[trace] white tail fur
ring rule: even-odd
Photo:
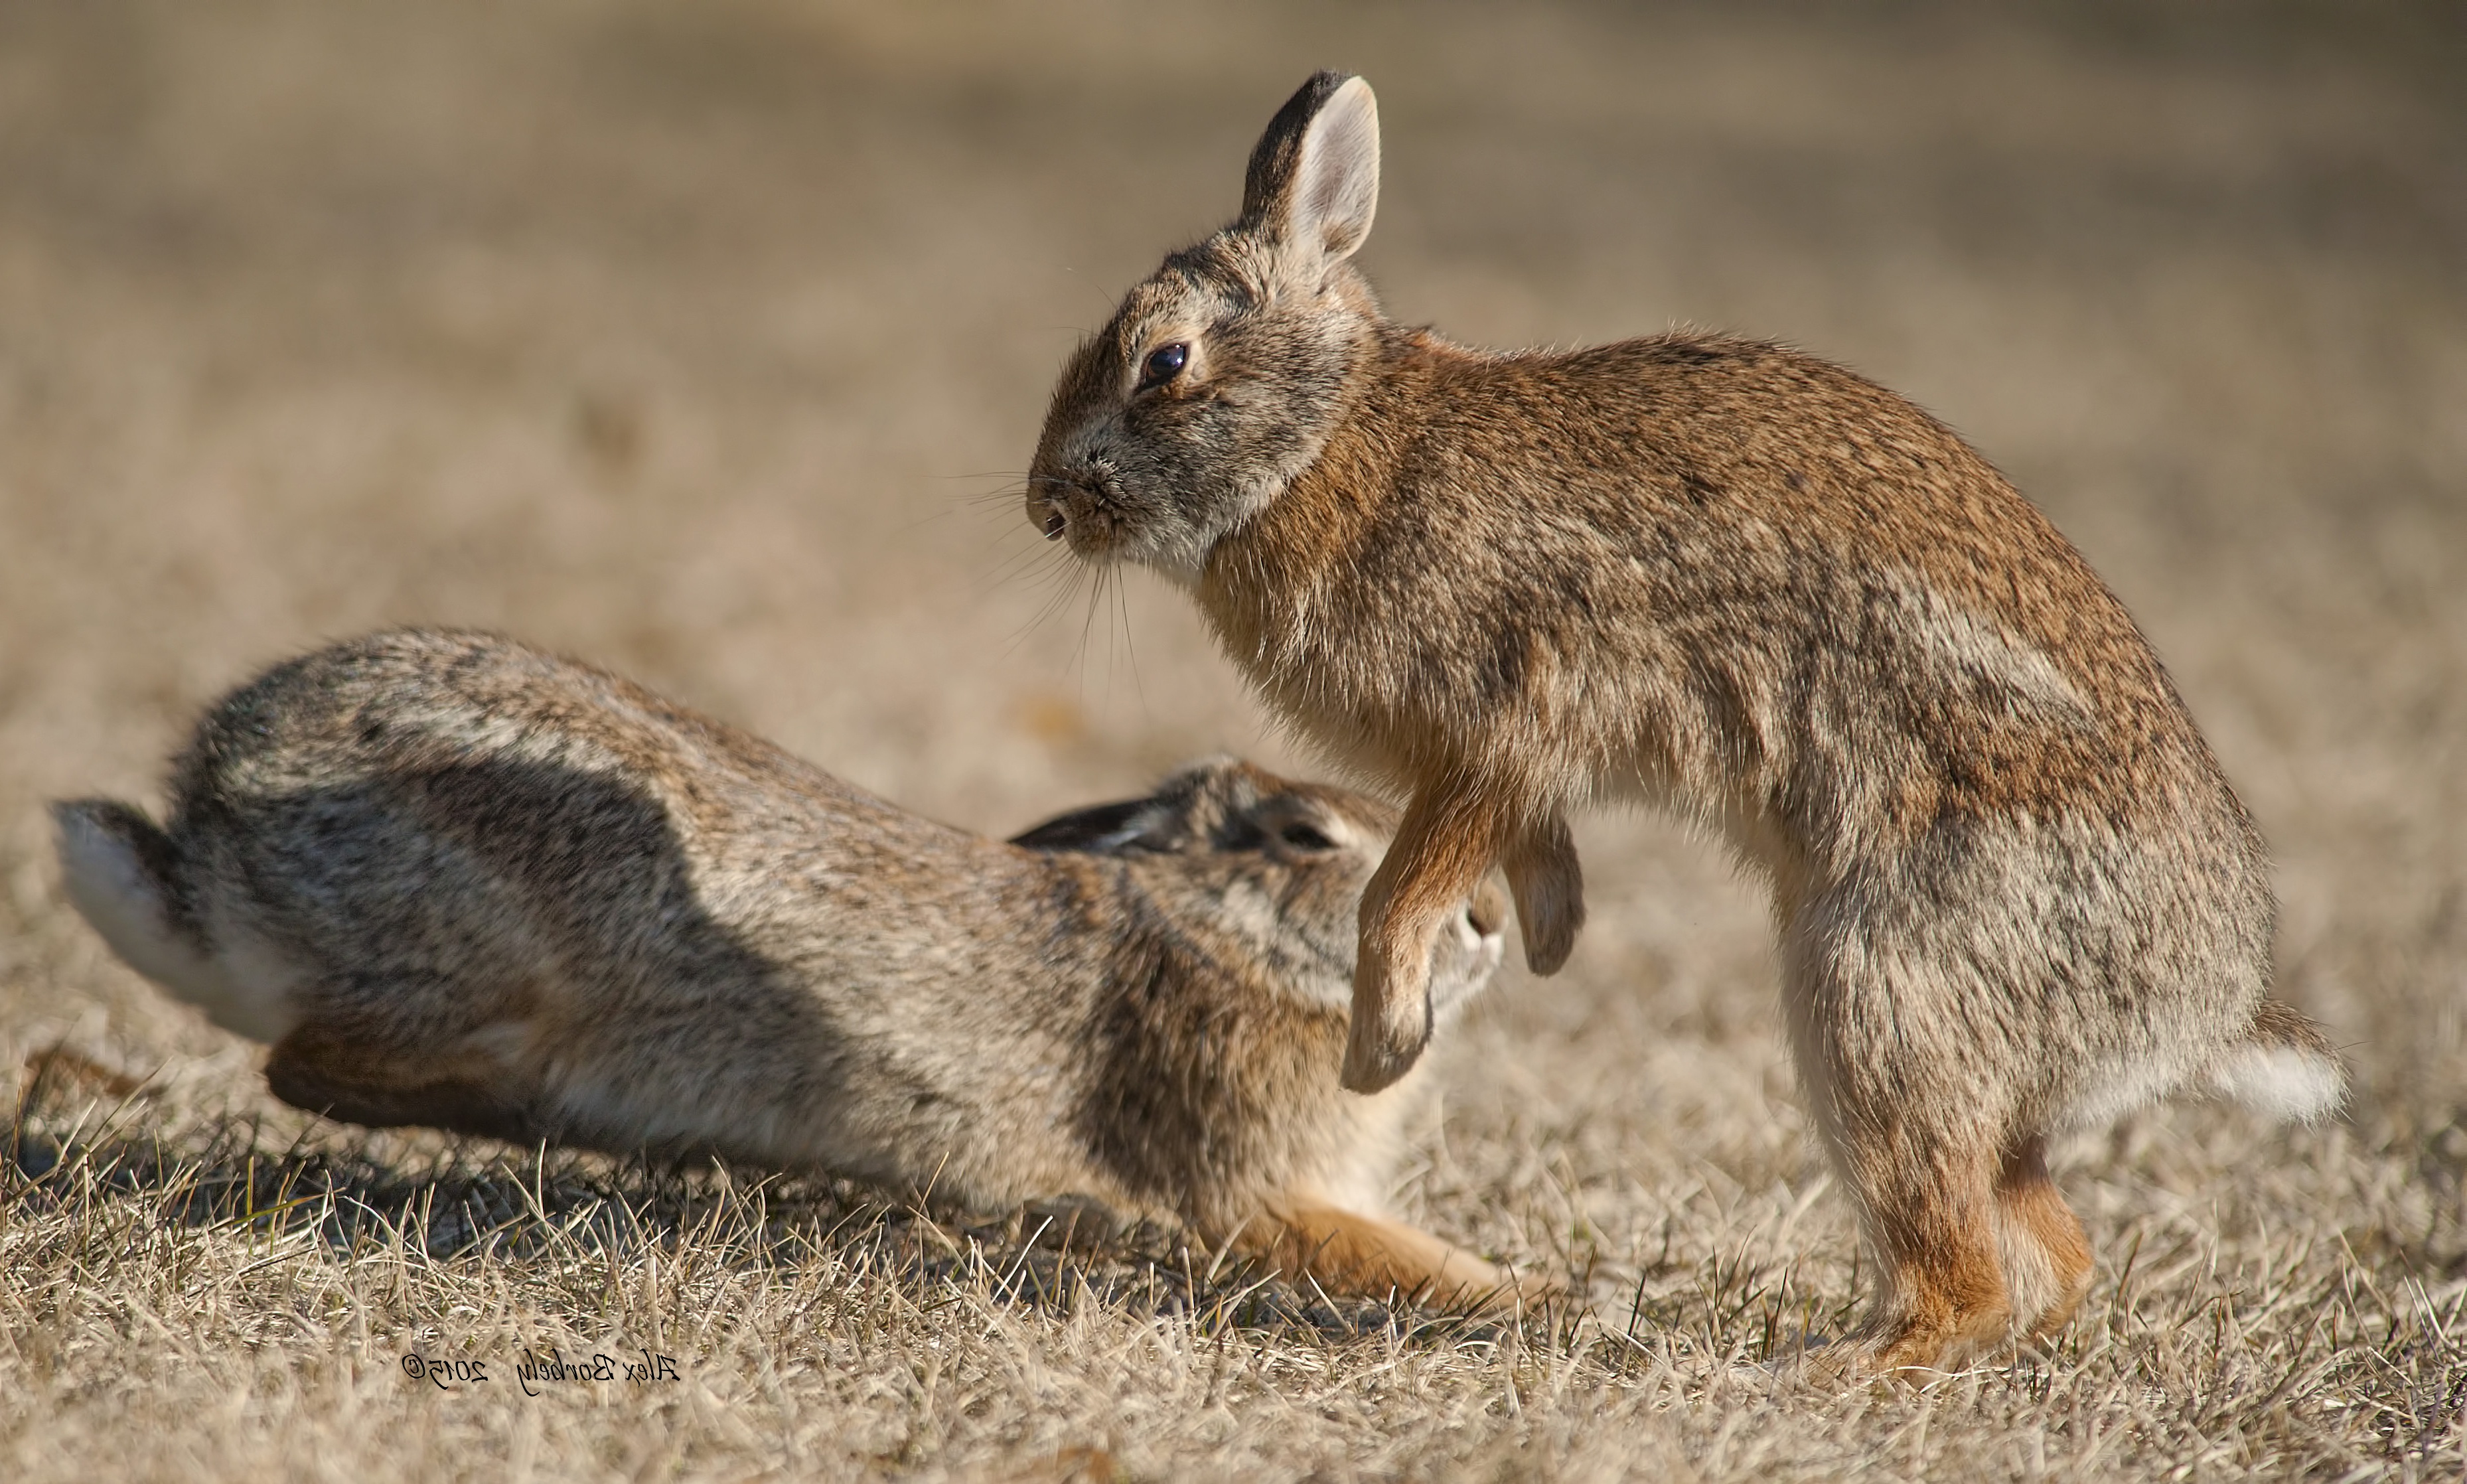
[[[148,863],[139,831],[160,833],[133,810],[105,800],[83,800],[54,805],[58,852],[69,900],[123,960],[185,1001],[200,1007],[217,1025],[256,1040],[272,1042],[290,1028],[292,1018],[283,1008],[283,996],[255,992],[235,981],[209,948],[176,921],[164,884]]]
[[[2263,1114],[2281,1120],[2313,1123],[2335,1112],[2344,1101],[2344,1075],[2335,1059],[2317,1049],[2284,1043],[2253,1040],[2234,1049],[2212,1072],[2214,1086],[2221,1094]]]
[[[2318,1025],[2282,1001],[2266,999],[2257,1007],[2244,1041],[2228,1054],[2213,1070],[2212,1080],[2217,1091],[2255,1111],[2276,1118],[2310,1123],[2337,1110],[2344,1098],[2344,1076],[2333,1048]]]

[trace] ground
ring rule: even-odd
[[[2467,34],[2453,5],[1632,7],[1063,5],[131,3],[15,1],[0,9],[0,1082],[18,1109],[0,1178],[0,1474],[17,1478],[850,1477],[2458,1477],[2467,1447]],[[1385,195],[1364,263],[1398,315],[1485,345],[1576,344],[1694,323],[1787,339],[1906,391],[1972,438],[2054,517],[2137,613],[2277,853],[2280,993],[2329,1026],[2356,1079],[2340,1120],[2290,1131],[2211,1104],[2155,1110],[2060,1153],[2101,1266],[2080,1320],[2053,1344],[1923,1388],[1814,1390],[1787,1363],[1805,1335],[1834,1332],[1867,1282],[1782,1057],[1764,908],[1711,846],[1647,818],[1586,821],[1594,922],[1561,977],[1508,976],[1443,1052],[1451,1091],[1401,1177],[1401,1208],[1457,1241],[1576,1279],[1582,1302],[1514,1324],[1442,1323],[1249,1283],[1150,1229],[1093,1241],[1038,1214],[928,1219],[843,1185],[360,1133],[295,1115],[264,1095],[252,1049],[170,1004],[107,956],[60,900],[41,801],[95,792],[158,800],[161,759],[217,691],[289,651],[393,620],[489,624],[626,671],[937,818],[1002,832],[1221,749],[1301,770],[1172,592],[1139,578],[1093,591],[1030,530],[1014,497],[1056,364],[1157,255],[1229,215],[1255,131],[1308,70],[1336,65],[1373,79],[1386,127]],[[583,1380],[519,1375],[552,1347]]]

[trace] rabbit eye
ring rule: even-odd
[[[1143,366],[1142,389],[1162,385],[1179,374],[1188,362],[1188,347],[1183,343],[1173,343],[1157,348],[1148,354]]]
[[[1316,851],[1335,849],[1335,842],[1320,830],[1304,823],[1286,824],[1279,832],[1279,839],[1287,844],[1301,849]]]

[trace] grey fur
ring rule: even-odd
[[[1341,1288],[1400,1287],[1443,1299],[1509,1291],[1489,1265],[1381,1217],[1399,1126],[1421,1090],[1366,1102],[1339,1091],[1357,899],[1394,821],[1385,805],[1221,759],[1178,772],[1148,798],[1061,818],[1010,843],[979,838],[893,808],[762,742],[595,670],[482,633],[401,630],[334,646],[277,667],[213,708],[174,768],[168,827],[107,799],[56,805],[72,898],[127,960],[235,1029],[275,1043],[266,1076],[278,1096],[339,1117],[616,1149],[706,1150],[767,1164],[826,1169],[983,1209],[1067,1194],[1165,1214]],[[1505,903],[1485,887],[1433,955],[1441,1019],[1488,981]]]

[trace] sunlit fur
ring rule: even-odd
[[[1513,1302],[1520,1292],[1485,1263],[1383,1215],[1400,1128],[1426,1089],[1364,1100],[1340,1091],[1358,898],[1394,822],[1386,805],[1220,760],[1178,772],[1148,797],[1065,815],[1008,843],[981,838],[897,810],[764,743],[596,670],[483,634],[409,630],[338,645],[275,668],[212,708],[175,767],[168,826],[106,799],[57,806],[71,898],[127,961],[234,1030],[274,1043],[265,1075],[278,1097],[337,1117],[617,1150],[707,1151],[769,1165],[824,1169],[980,1210],[1066,1195],[1173,1217],[1334,1290]],[[1491,978],[1506,904],[1478,887],[1430,959],[1443,1018]]]
[[[1432,1023],[1423,963],[1452,900],[1496,864],[1506,870],[1533,967],[1557,968],[1583,923],[1581,878],[1565,817],[1604,800],[1644,799],[1714,828],[1773,888],[1794,1055],[1819,1124],[1886,1277],[1855,1355],[1873,1367],[1931,1366],[2064,1319],[2089,1278],[2088,1245],[2040,1164],[2043,1137],[2190,1085],[2247,1093],[2275,1111],[2315,1117],[2338,1104],[2342,1074],[2318,1028],[2267,1001],[2275,908],[2263,844],[2141,634],[2071,546],[1969,445],[1911,402],[1840,367],[1774,343],[1686,331],[1565,352],[1482,352],[1386,319],[1346,257],[1368,232],[1377,175],[1376,107],[1361,80],[1322,73],[1279,112],[1252,157],[1240,217],[1138,286],[1064,371],[1032,465],[1028,510],[1090,561],[1145,561],[1184,581],[1222,645],[1281,718],[1335,758],[1412,797],[1394,847],[1365,894],[1347,1086],[1377,1090],[1415,1065]],[[1197,348],[1188,384],[1140,392],[1126,370],[1162,335]]]

